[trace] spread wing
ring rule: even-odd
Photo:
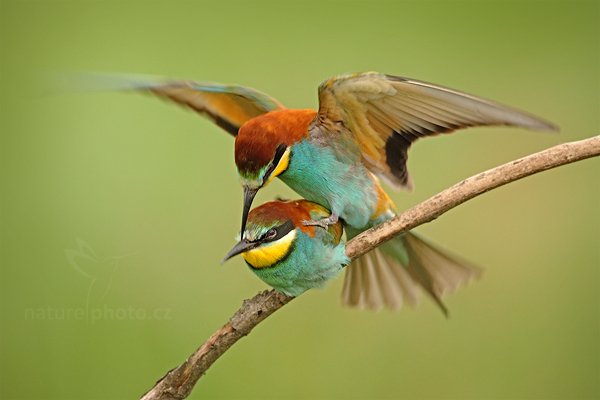
[[[421,81],[371,72],[361,74],[338,76],[323,82],[319,88],[319,111],[312,127],[324,132],[333,132],[343,129],[350,131],[360,148],[363,158],[369,169],[397,187],[410,187],[411,183],[406,165],[408,149],[413,142],[422,137],[446,133],[462,128],[474,126],[504,125],[539,130],[557,130],[556,126],[535,116],[499,104],[457,91]]]
[[[206,82],[198,82],[183,80],[169,80],[158,78],[140,76],[102,75],[93,76],[95,81],[105,89],[148,91],[162,98],[170,100],[178,104],[191,109],[209,118],[226,131],[235,136],[243,123],[252,118],[270,111],[285,108],[277,100],[255,89],[236,85],[228,85]]]

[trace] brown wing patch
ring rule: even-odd
[[[364,162],[370,170],[394,185],[402,187],[410,187],[410,179],[406,169],[407,151],[411,144],[419,138],[450,132],[457,129],[473,126],[505,125],[538,130],[557,130],[554,125],[535,116],[480,98],[464,93],[413,79],[391,76],[373,72],[340,76],[328,80],[319,87],[319,115],[314,130],[322,134],[326,132],[335,135],[344,130],[350,132],[359,146]]]
[[[256,102],[256,100],[250,97],[231,92],[216,93],[204,91],[195,86],[193,82],[176,82],[151,88],[150,91],[160,97],[166,98],[176,103],[190,108],[195,111],[208,116],[218,125],[234,136],[237,135],[239,127],[245,122],[250,119],[274,109],[281,107],[278,103],[271,104],[267,107]]]
[[[238,132],[239,127],[245,122],[250,119],[273,110],[284,109],[285,107],[275,99],[268,95],[252,88],[238,85],[229,85],[210,82],[196,82],[188,80],[175,80],[157,77],[134,75],[99,75],[90,76],[104,87],[113,90],[129,90],[149,92],[163,99],[168,100],[208,117],[225,130],[235,136]]]

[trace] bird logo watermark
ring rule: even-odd
[[[50,305],[43,307],[25,309],[25,320],[66,321],[73,320],[94,323],[101,321],[116,321],[167,320],[171,319],[171,309],[164,308],[147,309],[131,305],[115,307],[109,306],[105,300],[108,298],[114,280],[123,264],[124,260],[135,255],[135,253],[104,257],[99,255],[89,243],[79,237],[75,241],[76,247],[64,250],[67,265],[83,277],[89,282],[86,290],[85,307],[54,307]]]

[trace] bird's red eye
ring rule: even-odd
[[[269,240],[274,239],[277,235],[277,230],[275,228],[271,228],[267,233],[266,232],[265,239]]]

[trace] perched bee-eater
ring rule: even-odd
[[[240,253],[252,271],[262,280],[277,290],[291,296],[297,296],[309,289],[322,286],[329,280],[338,275],[350,261],[345,252],[345,246],[341,239],[343,231],[342,223],[338,221],[327,226],[306,225],[304,221],[327,217],[331,212],[318,204],[304,200],[290,201],[272,201],[253,209],[249,214],[245,230],[241,235],[241,239],[226,256],[226,260]],[[408,233],[382,245],[374,259],[381,258],[378,263],[348,270],[363,277],[360,283],[382,289],[367,291],[369,297],[364,299],[368,305],[375,306],[382,303],[381,295],[387,296],[390,306],[398,308],[407,300],[412,306],[419,300],[418,282],[424,283],[419,275],[430,271],[431,281],[426,283],[431,289],[442,288],[447,291],[452,291],[478,274],[479,270],[444,254],[412,233]],[[352,296],[352,287],[346,284],[343,290],[343,296]],[[438,297],[434,297],[444,312],[448,312]],[[386,264],[388,268],[378,269]]]
[[[240,253],[253,272],[266,283],[281,292],[291,296],[297,296],[311,288],[320,287],[339,273],[350,261],[345,252],[345,246],[341,240],[343,229],[341,221],[324,228],[304,225],[302,221],[326,217],[330,212],[318,204],[303,200],[297,201],[274,201],[266,203],[252,210],[249,215],[245,231],[241,233],[241,239],[226,256],[226,260]]]
[[[235,160],[244,190],[244,200],[241,231],[244,232],[249,209],[258,190],[277,177],[306,199],[326,207],[332,212],[323,218],[307,220],[305,224],[327,227],[342,218],[347,227],[347,236],[351,237],[396,215],[395,206],[382,188],[376,176],[380,177],[396,188],[411,188],[411,182],[406,165],[408,148],[419,138],[453,131],[462,128],[477,126],[503,125],[539,130],[557,130],[554,125],[535,116],[461,92],[413,79],[368,72],[331,78],[319,85],[319,111],[287,109],[274,99],[258,91],[246,87],[184,81],[165,81],[159,82],[129,81],[128,88],[149,91],[191,108],[209,117],[235,137]],[[376,308],[384,304],[395,308],[397,295],[383,288],[388,279],[396,279],[388,259],[375,251],[357,260],[347,273],[343,301],[349,305],[365,305]],[[411,275],[441,306],[440,296],[451,288],[440,269],[427,267],[428,259]],[[404,246],[403,254],[413,259],[419,250],[416,245],[411,252],[406,246],[406,238],[396,246]],[[399,284],[394,286],[401,291],[404,299],[410,301],[410,294]]]

